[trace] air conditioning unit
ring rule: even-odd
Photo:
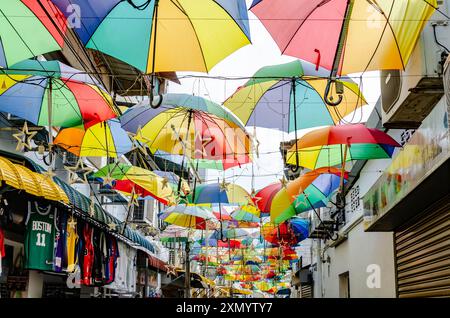
[[[405,71],[393,70],[387,70],[381,71],[380,78],[382,109],[382,118],[383,126],[387,128],[410,129],[415,129],[419,127],[421,123],[443,96],[444,92],[442,77],[444,60],[447,56],[446,50],[437,44],[434,35],[434,27],[439,42],[450,49],[450,27],[445,17],[442,13],[436,11],[430,20],[426,25],[419,41],[416,46],[406,67]],[[450,0],[442,0],[438,2],[440,11],[448,15],[449,12]]]

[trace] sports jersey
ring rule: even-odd
[[[67,223],[66,234],[66,247],[64,261],[64,265],[69,273],[73,273],[78,263],[79,246],[78,241],[79,243],[79,237],[77,231],[77,223],[76,219],[72,215],[69,219]]]
[[[80,251],[81,253],[80,258],[81,280],[81,284],[88,285],[88,286],[92,285],[92,274],[94,258],[94,249],[92,241],[93,237],[93,228],[86,223],[82,228],[82,243]]]
[[[116,239],[112,236],[109,235],[107,238],[108,252],[108,256],[107,263],[105,269],[106,283],[109,284],[115,281],[115,277],[117,264],[117,260],[119,256],[119,252],[117,243]]]
[[[53,269],[55,234],[55,214],[58,212],[56,208],[52,209],[52,205],[41,206],[36,202],[28,201],[28,215],[25,224],[26,224],[25,243],[25,267],[29,269],[44,270],[50,271]]]
[[[93,279],[94,285],[99,286],[104,284],[106,280],[105,273],[105,266],[107,258],[107,251],[106,240],[105,235],[103,231],[95,227],[93,235],[94,256],[93,271]]]
[[[61,272],[65,269],[64,258],[65,258],[67,225],[67,213],[58,213],[56,216],[56,228],[55,247],[54,270],[56,272]]]

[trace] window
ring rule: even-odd
[[[351,212],[357,212],[355,211],[359,210],[361,201],[360,194],[360,189],[359,185],[358,185],[354,187],[351,192],[350,197],[351,202],[350,203],[351,208]]]
[[[136,221],[144,221],[145,203],[145,201],[143,200],[138,200],[139,204],[138,206],[134,206],[133,213],[133,220]]]

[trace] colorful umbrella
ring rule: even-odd
[[[252,203],[250,194],[242,187],[236,184],[223,182],[221,183],[203,184],[197,185],[195,192],[195,197],[193,197],[194,193],[191,193],[188,197],[189,202],[196,204],[229,204],[244,205]]]
[[[174,225],[170,225],[165,229],[163,230],[159,236],[161,242],[187,242],[192,235],[191,236],[190,229]]]
[[[337,124],[347,115],[355,111],[360,107],[367,104],[359,89],[357,84],[349,79],[341,79],[343,102],[336,106],[329,106],[324,100],[323,93],[327,84],[328,71],[321,69],[316,71],[312,65],[303,61],[297,60],[289,63],[263,67],[254,74],[253,78],[242,86],[228,99],[223,104],[248,126],[255,126],[278,129],[282,131],[289,132],[307,128]]]
[[[214,238],[210,237],[207,241],[208,241],[208,245],[207,246],[214,247],[229,248],[233,249],[240,248],[241,246],[241,242],[237,240],[228,240],[225,242],[219,239]],[[206,246],[206,241],[205,239],[204,239],[200,242],[202,246]]]
[[[362,124],[355,124],[351,125],[343,125],[321,128],[305,134],[302,138],[298,139],[296,144],[287,152],[287,163],[295,165],[298,160],[298,165],[309,169],[313,169],[341,164],[353,160],[363,160],[389,158],[392,156],[395,147],[401,147],[394,139],[385,133],[377,129],[368,128]]]
[[[180,177],[174,173],[170,171],[153,170],[152,172],[161,177],[166,179],[169,183],[169,184],[175,192],[176,191],[178,190],[178,185],[180,181]],[[181,179],[181,187],[180,189],[184,195],[187,195],[191,191],[188,183],[183,179]]]
[[[250,205],[246,205],[240,207],[234,211],[231,215],[234,219],[238,221],[253,222],[260,222],[260,212],[258,208],[254,206]]]
[[[271,205],[273,198],[279,190],[281,190],[282,185],[279,181],[278,183],[274,183],[267,186],[263,188],[256,192],[255,196],[252,198],[255,204],[261,212],[261,216],[269,216],[270,214]]]
[[[139,167],[121,163],[112,163],[102,168],[93,175],[95,178],[103,178],[114,179],[113,185],[113,189],[127,193],[134,193],[142,197],[150,196],[162,203],[166,205],[175,202],[175,195],[173,189],[169,184],[169,180],[159,176],[153,172]]]
[[[137,135],[137,139],[147,145],[153,152],[162,151],[170,154],[186,156],[191,159],[198,160],[199,164],[206,163],[208,168],[226,169],[250,162],[249,152],[250,154],[251,141],[242,124],[233,114],[221,106],[203,98],[184,94],[165,94],[163,98],[162,106],[157,109],[152,108],[146,101],[130,109],[121,116],[121,122],[124,129]],[[198,164],[194,160],[191,164]]]
[[[98,50],[125,62],[146,73],[170,71],[196,71],[207,72],[220,61],[236,50],[250,43],[250,35],[245,0],[230,1],[218,0],[179,0],[175,1],[167,0],[138,0],[125,1],[117,0],[92,2],[91,0],[51,0],[68,18],[73,13],[68,11],[67,7],[72,4],[79,6],[81,13],[79,17],[81,26],[73,29],[87,48]]]
[[[421,0],[398,1],[392,0],[370,1],[348,0],[255,0],[251,8],[252,12],[258,17],[277,43],[283,54],[294,56],[330,70],[334,69],[341,74],[347,74],[372,70],[389,69],[404,69],[409,59],[422,30],[438,5],[436,0],[425,1]]]
[[[263,238],[268,242],[277,246],[279,245],[284,246],[292,246],[296,245],[299,241],[289,224],[289,222],[284,222],[278,225],[269,222],[264,224],[261,231]]]
[[[27,120],[37,125],[45,126],[49,125],[49,117],[51,117],[51,126],[68,127],[83,125],[87,128],[96,123],[116,117],[113,108],[112,98],[100,85],[89,76],[58,61],[47,61],[27,60],[14,65],[12,69],[1,71],[0,76],[0,111],[9,113]]]
[[[120,123],[116,118],[98,123],[86,129],[82,127],[75,127],[62,129],[55,138],[54,144],[59,146],[76,155],[82,157],[86,156],[101,157],[118,157],[132,150],[132,143],[128,135],[121,127]]]
[[[298,178],[290,182],[279,190],[273,197],[271,204],[271,211],[270,213],[271,221],[275,223],[281,223],[297,214],[313,209],[326,206],[333,193],[339,188],[341,179],[341,169],[330,167],[325,167],[305,173]],[[345,171],[344,178],[345,180],[348,176]]]
[[[0,1],[0,67],[6,68],[26,59],[61,49],[65,43],[63,37],[67,30],[66,23],[61,18],[61,12],[51,3],[47,1],[23,0],[6,0]]]
[[[207,224],[209,229],[213,228],[212,223],[214,222],[215,218],[211,211],[205,207],[189,205],[175,205],[169,207],[159,214],[160,219],[165,222],[183,227],[206,230]]]

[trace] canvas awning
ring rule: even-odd
[[[16,164],[5,158],[0,156],[0,181],[16,189],[24,191],[36,197],[42,197],[48,200],[63,202],[67,204],[69,203],[69,199],[65,192],[50,178],[36,172],[34,172],[27,168],[19,164]]]

